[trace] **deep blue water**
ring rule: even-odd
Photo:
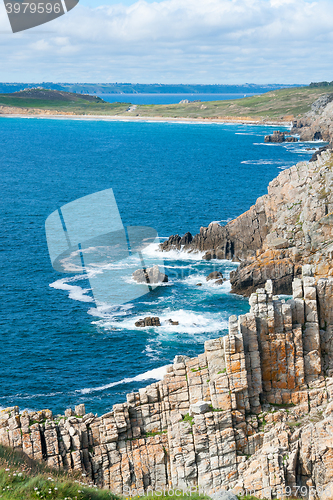
[[[252,96],[260,94],[239,94],[234,94],[96,94],[107,102],[125,102],[139,105],[152,104],[160,105],[175,104],[179,103],[182,100],[187,100],[192,101],[196,100],[205,101],[230,100]]]
[[[53,270],[48,254],[44,228],[45,220],[54,210],[73,200],[104,189],[113,188],[124,224],[153,226],[161,237],[190,230],[194,233],[213,220],[225,221],[239,215],[267,191],[267,184],[283,169],[310,156],[305,144],[265,145],[262,140],[271,127],[238,125],[88,121],[46,119],[0,118],[1,212],[2,226],[0,236],[1,303],[0,324],[1,345],[0,406],[18,405],[22,408],[39,409],[47,407],[58,413],[71,405],[85,402],[88,410],[101,413],[110,409],[114,403],[123,401],[126,393],[145,385],[158,374],[146,375],[150,371],[165,366],[179,353],[193,356],[202,351],[204,340],[225,334],[228,315],[248,311],[247,300],[229,293],[228,283],[218,287],[207,285],[204,277],[216,266],[227,277],[234,264],[223,262],[204,263],[199,256],[166,255],[166,269],[171,278],[169,283],[120,310],[117,315],[98,315],[93,303],[80,301],[80,291],[89,285],[78,277],[67,283],[79,287],[64,291],[64,275]],[[161,316],[162,326],[157,328],[136,329],[134,323],[137,319],[147,315]],[[179,321],[179,326],[173,328],[165,322],[169,318]]]

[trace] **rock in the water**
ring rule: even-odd
[[[197,283],[197,285],[195,285],[201,287],[202,285],[202,283]]]
[[[292,136],[289,136],[285,138],[285,141],[288,142],[298,142],[298,139],[296,137]]]
[[[177,321],[173,321],[171,318],[170,320],[169,318],[168,323],[175,326],[179,325],[179,322]]]
[[[195,403],[191,405],[190,404],[189,414],[193,416],[193,415],[197,415],[207,413],[205,412],[211,411],[211,405],[208,403],[204,401],[199,401]]]
[[[141,319],[135,323],[136,328],[137,327],[142,327],[140,328],[151,326],[161,326],[160,321],[161,320],[157,317],[147,317],[143,319]]]
[[[238,500],[238,497],[231,491],[223,490],[221,490],[211,495],[211,498],[214,500]]]
[[[213,271],[206,277],[206,281],[214,280],[223,279],[223,275],[222,273],[217,271]]]
[[[160,272],[158,265],[156,265],[151,268],[144,269],[140,269],[136,271],[132,274],[133,279],[137,282],[140,283],[148,283],[155,284],[159,283],[168,282],[168,276]]]
[[[265,136],[264,141],[266,143],[281,143],[285,141],[285,133],[280,131],[274,131],[272,135],[269,135]]]

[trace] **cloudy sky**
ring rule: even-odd
[[[333,0],[185,0],[138,1],[124,0],[118,2],[110,0],[80,0],[79,5],[67,14],[43,26],[22,33],[12,34],[3,3],[0,1],[0,21],[1,81],[39,82],[43,81],[74,82],[206,83],[308,83],[312,81],[333,80]]]

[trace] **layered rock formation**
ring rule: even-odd
[[[65,416],[52,417],[51,411],[19,414],[17,406],[0,412],[0,443],[15,448],[21,448],[31,457],[46,461],[51,467],[64,467],[83,471],[100,487],[109,488],[116,493],[134,496],[138,491],[168,487],[186,488],[197,485],[209,492],[223,488],[233,488],[236,493],[251,493],[261,498],[275,498],[287,495],[302,496],[312,500],[333,499],[333,278],[316,280],[312,275],[313,269],[308,266],[303,269],[303,278],[293,281],[293,299],[285,301],[272,296],[272,281],[250,297],[251,310],[249,314],[230,318],[228,336],[205,342],[205,352],[193,359],[178,355],[164,379],[127,396],[127,402],[115,405],[112,412],[100,417],[84,413],[82,406],[76,409],[76,415],[66,412]]]
[[[310,111],[301,118],[293,122],[293,127],[291,133],[299,134],[302,141],[321,140],[326,141],[333,145],[333,94],[331,93],[322,96],[313,103]]]
[[[243,214],[224,226],[212,222],[207,228],[201,228],[199,233],[193,237],[187,235],[187,244],[178,236],[172,236],[160,246],[162,250],[167,251],[174,248],[189,251],[199,251],[206,252],[204,258],[232,259],[240,262],[239,268],[231,274],[232,292],[250,295],[258,286],[263,286],[268,278],[272,280],[275,293],[291,293],[292,280],[300,275],[302,264],[314,264],[316,277],[333,276],[333,266],[331,262],[333,247],[333,155],[331,150],[323,151],[316,161],[310,163],[302,162],[282,172],[268,185],[268,193],[257,200],[256,204]]]

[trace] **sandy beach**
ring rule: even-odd
[[[68,113],[68,114],[45,110],[20,110],[16,112],[13,108],[0,107],[0,117],[13,118],[31,118],[54,119],[86,120],[93,121],[98,121],[151,122],[189,123],[194,124],[222,124],[229,123],[255,125],[279,126],[284,127],[292,127],[292,121],[274,120],[264,120],[254,119],[250,117],[235,117],[203,118],[171,117],[154,116],[154,117],[143,116],[109,115],[80,115]]]

